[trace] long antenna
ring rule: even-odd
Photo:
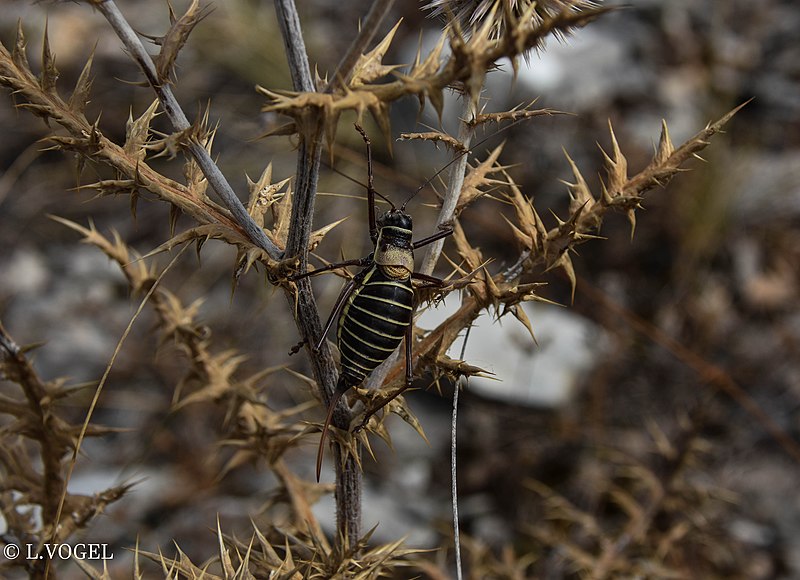
[[[333,166],[324,161],[323,162],[329,169],[350,181],[367,189],[367,185],[363,183],[357,179],[350,176]],[[383,200],[390,204],[390,206],[395,207],[391,200],[376,190],[373,190],[375,194]]]
[[[481,145],[490,139],[527,119],[529,117],[523,117],[516,120],[487,136],[468,149],[458,154],[429,178],[412,193],[403,203],[400,209],[405,210],[407,203],[413,199],[418,193],[431,184],[434,179],[462,157],[471,153]],[[367,188],[367,185],[355,178],[348,175],[327,162],[323,161],[323,164],[336,173],[350,181],[362,187]],[[376,190],[374,190],[376,195],[394,207],[394,205],[391,200]]]
[[[471,153],[478,147],[490,139],[514,126],[527,118],[528,117],[522,117],[524,118],[517,119],[508,125],[499,129],[481,140],[473,146],[457,155],[435,173],[414,191],[403,203],[400,208],[401,210],[405,210],[407,203],[413,199],[419,192],[432,183],[432,181],[448,168],[462,157]]]

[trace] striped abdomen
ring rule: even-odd
[[[360,286],[351,295],[340,316],[338,330],[338,343],[341,356],[341,368],[340,385],[346,389],[359,384],[399,346],[412,319],[413,309],[413,291],[410,276],[404,280],[394,279],[386,275],[379,266],[374,265],[368,269]]]

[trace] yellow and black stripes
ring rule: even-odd
[[[413,316],[413,291],[410,277],[403,280],[393,279],[385,274],[379,265],[374,265],[365,271],[360,285],[356,288],[343,309],[339,320],[338,341],[341,358],[341,376],[340,383],[348,388],[359,384],[373,370],[387,358],[401,343]]]

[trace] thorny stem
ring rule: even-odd
[[[308,240],[310,235],[320,158],[321,124],[312,122],[313,129],[305,133],[298,156],[296,194],[293,206],[290,231],[285,256],[299,256],[302,264],[306,261]],[[142,69],[177,132],[189,129],[190,125],[170,87],[159,80],[155,65],[138,37],[112,0],[105,0],[97,5],[127,49]],[[281,252],[251,218],[204,147],[193,140],[188,148],[208,180],[250,239],[275,259],[281,258]],[[285,42],[295,90],[311,92],[314,88],[296,9],[292,0],[277,0],[276,10]],[[360,535],[360,471],[352,457],[345,468],[351,473],[344,477],[337,476],[337,492],[340,488],[344,493],[337,493],[337,515],[340,526],[340,535],[351,545],[355,545]],[[298,284],[297,324],[304,337],[318,337],[321,331],[317,307],[308,282]],[[334,392],[336,380],[336,369],[329,349],[324,345],[320,352],[311,354],[311,362],[325,400]],[[338,427],[349,425],[349,418],[338,412],[334,422]]]
[[[107,20],[132,57],[143,71],[149,83],[155,91],[164,110],[176,131],[184,131],[192,127],[175,97],[169,85],[159,80],[157,71],[152,59],[137,35],[120,11],[113,0],[106,0],[93,4]],[[191,140],[188,149],[211,186],[231,213],[236,222],[245,232],[252,242],[267,252],[272,259],[280,259],[281,251],[266,235],[262,229],[254,222],[226,179],[212,159],[208,151],[198,142]]]
[[[0,357],[7,359],[17,376],[17,382],[21,386],[27,400],[29,409],[36,420],[30,427],[40,446],[43,469],[44,495],[42,503],[42,519],[46,525],[52,525],[55,533],[57,532],[57,516],[59,500],[65,483],[61,473],[61,460],[67,449],[63,442],[59,442],[54,433],[52,422],[57,420],[43,408],[43,402],[48,400],[51,394],[47,386],[32,367],[23,350],[12,338],[0,322]]]
[[[468,155],[462,155],[453,164],[448,173],[448,185],[442,204],[436,226],[441,226],[450,222],[453,218],[465,177],[468,159]],[[458,138],[465,149],[469,149],[474,130],[469,121],[474,118],[477,113],[477,104],[465,93]],[[420,272],[426,274],[431,275],[441,254],[445,240],[441,239],[429,245],[424,258]],[[460,153],[453,151],[455,155]]]
[[[283,40],[294,88],[296,91],[313,92],[315,89],[302,33],[299,17],[293,0],[275,0],[275,8]]]
[[[357,61],[365,51],[394,2],[394,0],[375,0],[361,26],[359,34],[353,41],[338,65],[325,91],[329,94],[338,88],[346,87]]]
[[[301,142],[298,155],[296,190],[292,211],[290,232],[287,240],[286,257],[299,257],[300,268],[305,270],[320,161],[323,124],[318,111],[302,119],[298,126]],[[337,540],[342,552],[356,546],[360,537],[361,495],[360,445],[356,444],[355,456],[348,454],[342,459],[343,451],[338,444],[334,446],[336,468]],[[322,330],[309,278],[298,280],[297,312],[296,321],[302,336],[306,338],[307,350],[323,400],[329,405],[336,388],[337,373],[329,348],[325,342],[317,353],[310,345],[315,344]],[[298,15],[293,0],[276,0],[275,8],[283,37],[295,91],[313,92],[315,88],[312,80]],[[334,79],[346,78],[363,50],[371,39],[393,0],[376,0],[369,13],[361,33],[339,65]],[[353,417],[346,405],[340,404],[334,414],[333,425],[340,429],[347,430]]]
[[[441,61],[435,73],[424,72],[417,67],[411,72],[421,74],[422,78],[406,78],[401,75],[397,80],[383,83],[372,83],[359,87],[352,87],[343,96],[320,93],[314,96],[271,91],[262,87],[257,90],[267,96],[270,103],[264,110],[283,113],[293,117],[300,115],[310,107],[324,109],[328,115],[337,115],[348,110],[363,112],[365,102],[380,102],[384,106],[404,97],[413,96],[426,99],[435,94],[441,94],[447,87],[463,82],[469,82],[468,93],[477,94],[479,83],[475,82],[476,69],[491,69],[501,58],[514,58],[538,46],[544,38],[551,34],[567,31],[582,26],[599,15],[609,11],[609,6],[575,11],[565,9],[535,25],[520,24],[518,33],[490,41],[485,38],[474,42],[461,43],[458,51]]]

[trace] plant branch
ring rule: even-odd
[[[516,223],[508,222],[523,250],[523,258],[510,269],[491,277],[481,267],[483,259],[479,252],[470,246],[457,223],[453,238],[467,270],[481,270],[463,298],[459,310],[416,343],[417,364],[437,364],[463,329],[468,328],[485,308],[493,305],[500,312],[510,312],[529,328],[529,323],[517,307],[521,302],[542,299],[534,295],[538,284],[521,284],[514,281],[518,273],[562,269],[575,287],[575,276],[568,253],[570,249],[592,238],[607,213],[613,209],[624,210],[632,220],[644,193],[657,186],[663,186],[676,174],[683,170],[686,162],[710,144],[710,139],[745,105],[740,105],[701,131],[677,148],[673,146],[664,123],[659,146],[653,159],[642,171],[631,177],[627,177],[627,163],[612,132],[613,151],[606,155],[606,167],[609,175],[602,185],[602,195],[595,199],[571,159],[576,182],[569,184],[572,213],[567,221],[560,221],[557,227],[546,229],[531,203],[513,182],[507,182],[511,192],[507,197],[517,212]],[[386,384],[393,385],[402,383],[402,364],[395,364],[388,373]]]
[[[14,56],[0,43],[0,83],[12,90],[18,101],[17,106],[47,120],[51,119],[67,130],[69,136],[53,135],[49,138],[57,148],[71,151],[107,164],[112,167],[125,177],[127,186],[132,189],[141,187],[150,191],[162,199],[173,204],[203,224],[220,224],[243,235],[242,229],[223,208],[195,195],[184,185],[167,178],[151,168],[146,162],[136,155],[131,153],[102,135],[96,125],[89,122],[81,111],[69,106],[54,90],[45,91],[37,78],[31,71],[23,57],[15,50]],[[16,45],[24,47],[24,38],[20,27]]]
[[[285,48],[294,89],[298,91],[313,92],[315,89],[305,46],[298,14],[293,0],[275,0],[275,8]]]
[[[349,82],[354,68],[359,59],[365,52],[382,22],[393,4],[395,0],[374,0],[372,5],[360,28],[359,34],[352,42],[346,53],[340,61],[329,83],[324,92],[329,93],[347,86]]]
[[[490,28],[482,29],[466,40],[458,36],[450,36],[451,56],[442,59],[445,37],[425,59],[419,58],[406,74],[399,75],[396,81],[369,83],[329,93],[318,93],[275,91],[260,87],[256,88],[270,100],[264,110],[282,113],[296,119],[307,114],[311,108],[324,112],[330,141],[335,133],[335,124],[343,111],[352,110],[360,115],[367,108],[378,118],[384,119],[389,103],[407,96],[416,96],[422,101],[428,98],[440,114],[444,103],[443,93],[448,87],[461,82],[466,83],[467,92],[475,99],[484,74],[501,58],[513,59],[538,46],[548,36],[555,33],[565,34],[587,23],[611,8],[593,8],[575,12],[567,9],[536,22],[521,18],[514,23],[515,31],[513,35],[504,35],[501,39],[492,38]]]
[[[135,32],[120,11],[113,0],[105,0],[94,5],[105,17],[131,56],[139,66],[158,97],[162,107],[176,131],[187,131],[191,126],[168,84],[160,80],[155,65]],[[254,222],[226,179],[212,159],[208,151],[196,139],[191,139],[187,148],[211,186],[231,213],[234,219],[252,242],[267,252],[272,259],[280,259],[281,251],[266,235],[262,229]]]
[[[297,257],[300,269],[305,270],[307,266],[308,244],[313,220],[314,206],[321,155],[323,124],[318,110],[296,118],[301,141],[297,158],[296,191],[293,201],[291,220],[285,255],[290,258]],[[296,296],[287,295],[291,306],[295,308],[297,328],[306,341],[306,349],[321,396],[325,404],[329,405],[336,389],[338,375],[330,349],[325,341],[317,352],[312,346],[318,342],[322,327],[309,278],[298,280]],[[358,545],[361,529],[361,481],[360,458],[345,453],[341,446],[335,444],[337,527],[336,541],[341,553]],[[295,91],[313,92],[314,88],[298,15],[293,0],[276,0],[275,7],[285,45]],[[333,423],[336,428],[348,430],[352,417],[351,411],[341,402],[334,413]],[[360,455],[360,445],[356,444],[356,453]]]
[[[450,168],[447,188],[437,220],[437,226],[441,227],[453,220],[465,177],[468,160],[468,155],[454,150],[453,154],[460,156]],[[468,95],[464,95],[464,101],[460,123],[458,140],[465,150],[469,149],[474,130],[472,122],[477,113],[477,104]],[[431,275],[441,254],[445,240],[441,239],[429,245],[423,260],[420,272]]]
[[[27,400],[28,412],[21,411],[17,419],[25,424],[28,431],[39,444],[43,469],[42,482],[43,480],[42,517],[45,525],[56,527],[59,499],[64,489],[64,479],[61,472],[61,462],[71,442],[66,424],[62,423],[47,406],[53,394],[48,386],[39,376],[24,353],[24,349],[17,345],[0,321],[0,376],[6,375],[19,384],[23,391]]]

